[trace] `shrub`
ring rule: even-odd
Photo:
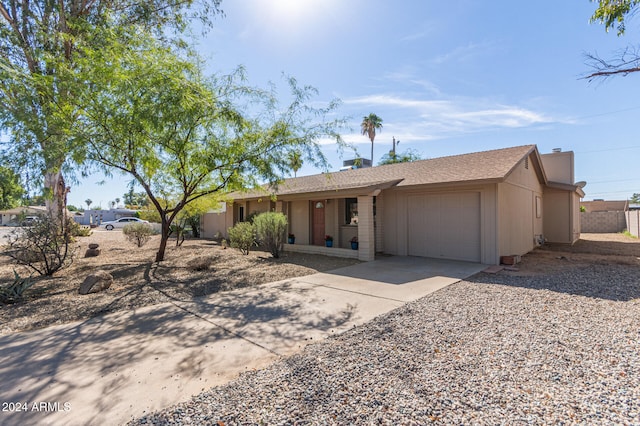
[[[154,233],[153,229],[150,225],[143,223],[134,223],[123,226],[123,233],[127,238],[130,242],[135,243],[137,247],[141,247],[149,241]]]
[[[51,276],[57,271],[68,266],[72,263],[75,252],[71,231],[72,225],[71,220],[67,219],[66,225],[63,230],[59,222],[48,217],[44,217],[29,227],[22,228],[14,231],[8,235],[8,246],[4,253],[15,260],[17,264],[23,265],[42,275]]]
[[[197,257],[187,262],[187,268],[192,271],[196,272],[200,272],[209,270],[212,264],[216,260],[216,256],[205,256],[201,257]]]
[[[23,293],[35,283],[31,277],[27,278],[22,278],[14,269],[14,282],[8,285],[0,287],[0,302],[7,304],[15,303],[23,299]]]
[[[72,220],[70,221],[69,222],[69,230],[72,236],[75,237],[83,237],[90,236],[92,233],[91,229],[87,226],[83,226],[76,222]]]
[[[273,256],[274,258],[278,258],[284,244],[287,225],[287,219],[285,215],[281,213],[271,212],[266,212],[255,217],[254,224],[258,238],[265,246]]]
[[[252,245],[255,245],[255,234],[253,225],[248,222],[239,222],[231,228],[228,231],[231,247],[239,249],[244,255],[248,255]]]

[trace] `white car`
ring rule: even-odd
[[[150,222],[134,217],[124,217],[113,221],[109,221],[101,223],[101,227],[107,230],[112,230],[115,228],[122,228],[129,224],[139,223],[143,223],[147,224]]]

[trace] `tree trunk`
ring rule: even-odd
[[[160,246],[156,255],[155,261],[160,262],[164,260],[165,253],[168,240],[170,232],[170,224],[164,215],[162,215],[162,226]]]
[[[62,231],[64,228],[66,213],[67,195],[70,189],[66,184],[61,172],[46,171],[44,174],[44,186],[47,215],[55,221],[60,224]]]

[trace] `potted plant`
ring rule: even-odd
[[[333,237],[329,235],[325,235],[325,243],[326,247],[332,247],[333,245]]]
[[[350,240],[352,250],[358,250],[358,238],[359,237],[355,236]]]
[[[289,233],[288,236],[288,244],[294,244],[295,242],[295,235],[293,233]]]

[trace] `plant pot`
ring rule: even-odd
[[[295,244],[295,237],[288,237],[288,244]]]
[[[351,249],[354,250],[358,250],[359,243],[357,242],[351,242]]]
[[[333,245],[333,241],[325,241],[326,248],[327,247],[332,247]]]

